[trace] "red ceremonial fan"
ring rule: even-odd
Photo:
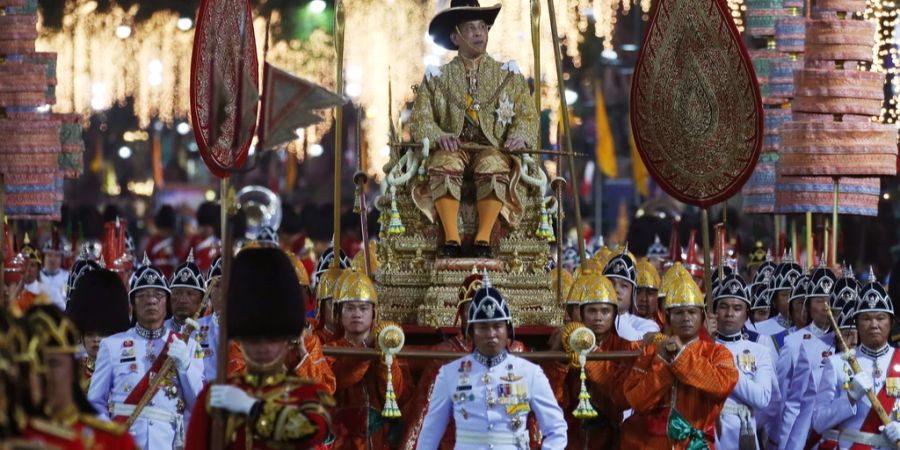
[[[242,166],[246,159],[255,130],[259,95],[258,65],[251,8],[248,0],[203,0],[198,13],[191,67],[191,117],[198,147],[204,161],[212,173],[219,177],[227,177],[231,171]]]
[[[638,59],[632,84],[631,121],[634,138],[642,159],[654,178],[666,192],[681,201],[704,208],[727,199],[738,191],[750,176],[759,156],[763,137],[763,114],[758,82],[747,50],[723,0],[659,0]]]

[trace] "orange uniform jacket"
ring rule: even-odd
[[[131,450],[137,448],[127,429],[115,423],[105,422],[91,416],[81,415],[73,425],[64,426],[41,419],[35,418],[31,419],[23,433],[22,438],[33,445],[39,444],[47,448],[69,450]]]
[[[290,372],[296,377],[309,380],[324,386],[329,394],[333,395],[336,387],[335,377],[327,360],[322,352],[322,344],[314,334],[309,334],[304,337],[304,345],[307,351],[307,356],[300,361],[294,346],[289,351],[289,356],[286,361],[286,366],[291,368]],[[238,341],[231,341],[229,348],[228,376],[246,374],[246,363]]]
[[[333,448],[337,450],[350,449],[388,449],[388,432],[396,435],[403,431],[391,427],[402,427],[402,421],[387,422],[380,414],[384,405],[387,373],[385,365],[378,360],[355,358],[334,358],[328,357],[337,382],[335,397],[338,407],[334,409],[333,419],[335,440]],[[402,371],[398,362],[394,360],[391,370],[393,385],[399,403],[403,403],[403,398],[406,392]],[[326,344],[330,346],[348,348],[357,347],[344,337]]]
[[[250,416],[226,413],[226,449],[240,450],[297,449],[315,448],[331,437],[331,429],[328,410],[334,406],[334,401],[323,385],[292,377],[287,377],[283,374],[264,377],[249,375],[230,377],[229,383],[242,389],[250,395],[262,400],[261,405],[256,406]],[[199,396],[192,411],[185,446],[186,450],[205,450],[210,448],[210,432],[212,421],[208,399],[208,384]]]
[[[597,448],[615,448],[624,410],[630,409],[622,389],[622,384],[630,371],[634,360],[612,360],[608,361],[591,361],[587,363],[585,370],[588,379],[587,388],[591,395],[591,402],[599,415],[595,419],[584,421],[574,418],[573,413],[579,402],[580,384],[580,370],[557,362],[546,363],[542,365],[566,418],[568,426],[568,449]],[[634,351],[640,348],[641,343],[628,341],[615,334],[611,334],[601,342],[595,352]]]
[[[648,345],[634,364],[624,383],[624,394],[635,413],[625,421],[622,431],[621,449],[664,449],[684,450],[689,441],[671,442],[666,433],[673,388],[676,396],[675,404],[677,411],[695,428],[703,432],[709,447],[714,450],[714,426],[725,401],[737,382],[739,374],[734,365],[733,356],[725,347],[710,341],[696,339],[686,345],[670,364],[657,355],[657,345]]]

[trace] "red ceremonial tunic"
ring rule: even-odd
[[[226,413],[226,449],[236,450],[301,449],[315,448],[323,444],[331,435],[329,411],[334,405],[334,400],[323,385],[280,374],[261,377],[253,374],[230,377],[229,383],[244,390],[248,394],[263,401],[262,405],[255,407],[251,416],[240,414]],[[210,448],[210,432],[212,421],[208,399],[208,385],[201,393],[192,411],[185,448],[189,450],[205,450]]]
[[[102,421],[92,416],[86,415],[78,415],[73,423],[66,425],[39,418],[33,418],[29,420],[22,437],[32,444],[40,444],[44,447],[53,449],[74,450],[131,450],[137,448],[131,436],[124,427],[114,423]]]

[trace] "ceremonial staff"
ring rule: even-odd
[[[862,369],[853,353],[853,350],[849,348],[844,340],[832,311],[830,307],[825,309],[834,334],[842,350],[849,365],[850,365],[854,375],[862,372]],[[878,397],[877,393],[871,388],[865,393],[872,407],[878,416],[883,425],[887,425],[892,422],[891,418],[887,413]],[[900,448],[900,441],[895,443],[896,447]]]
[[[343,104],[338,104],[335,108],[335,123],[333,201],[333,245],[334,257],[330,268],[340,269],[341,255],[341,229],[340,225],[341,203],[341,194],[343,147]],[[339,95],[343,95],[344,88],[343,71],[344,36],[345,15],[343,1],[335,0],[334,30],[334,42],[336,53],[336,91]]]
[[[584,233],[580,206],[579,177],[576,170],[574,156],[572,149],[568,107],[565,96],[565,81],[563,76],[561,51],[555,13],[554,0],[548,0],[548,9],[555,60],[560,108],[564,137],[564,149],[567,153],[573,188],[574,210],[576,226],[576,233],[578,241],[579,255],[581,261],[585,261],[587,257],[585,251]]]
[[[327,356],[367,358],[375,358],[383,356],[381,351],[368,348],[349,348],[325,346],[322,353]],[[420,350],[402,350],[393,357],[408,359],[456,359],[467,355],[469,353]],[[571,361],[572,357],[569,353],[558,351],[535,351],[531,352],[511,352],[511,354],[532,361]],[[641,352],[631,351],[629,352],[593,352],[586,355],[587,361],[621,360],[637,358]]]

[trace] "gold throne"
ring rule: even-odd
[[[516,187],[524,213],[518,225],[512,229],[504,220],[499,220],[493,229],[491,242],[494,258],[440,258],[437,253],[443,242],[443,233],[439,222],[432,223],[414,204],[410,190],[424,176],[428,153],[427,146],[392,147],[389,160],[385,167],[387,192],[375,202],[380,212],[380,239],[376,252],[381,265],[375,275],[381,303],[381,314],[387,319],[402,323],[440,327],[453,326],[456,313],[459,286],[472,269],[487,270],[492,283],[506,296],[518,325],[560,325],[563,315],[550,288],[550,277],[544,269],[551,257],[547,236],[539,236],[538,230],[542,227],[547,232],[547,216],[557,207],[552,197],[543,197],[548,180],[539,162],[529,156],[511,156],[522,160],[523,177]],[[464,253],[471,247],[476,230],[475,188],[471,175],[466,173],[464,179],[459,218]]]

